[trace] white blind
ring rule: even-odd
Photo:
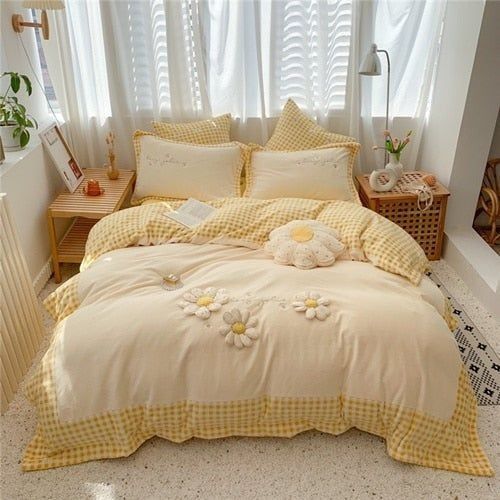
[[[352,0],[331,0],[327,1],[315,0],[306,1],[296,0],[287,0],[277,4],[277,21],[270,34],[274,39],[277,64],[275,73],[272,77],[271,86],[277,98],[272,107],[279,110],[290,96],[303,108],[318,111],[326,116],[330,110],[343,110],[346,102],[346,89],[352,18]]]
[[[66,12],[75,64],[74,71],[79,74],[77,85],[81,86],[88,113],[98,118],[101,123],[109,116],[114,114],[119,101],[126,102],[131,115],[157,117],[193,117],[229,111],[237,118],[276,116],[287,98],[292,97],[304,108],[327,115],[329,111],[343,109],[346,101],[346,87],[351,21],[351,0],[180,0],[173,2],[164,0],[90,1],[69,1]]]

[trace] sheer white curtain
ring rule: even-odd
[[[364,146],[361,166],[369,172],[376,164],[371,149],[383,121],[380,105],[385,99],[384,76],[360,80],[357,69],[366,48],[374,41],[391,52],[393,67],[391,102],[394,127],[407,126],[418,129],[428,98],[443,3],[386,1],[362,2],[355,0],[121,0],[71,0],[64,11],[53,12],[56,36],[51,42],[53,55],[47,58],[63,111],[71,126],[74,148],[82,165],[98,165],[104,161],[104,133],[112,128],[119,138],[119,160],[126,168],[134,165],[130,136],[136,128],[150,128],[150,119],[190,120],[230,112],[235,120],[234,135],[241,140],[265,143],[283,106],[289,96],[328,129],[358,137]],[[432,19],[432,9],[439,13]]]
[[[351,0],[319,0],[305,1],[291,0],[231,1],[209,0],[199,4],[202,15],[203,40],[207,77],[207,92],[215,114],[230,112],[236,120],[235,135],[242,139],[261,143],[267,141],[275,120],[286,101],[290,97],[324,124],[347,132],[345,124],[336,118],[345,114],[347,73],[349,60],[349,43],[351,28]]]
[[[113,130],[117,137],[118,162],[126,168],[134,165],[131,136],[135,129],[149,129],[152,119],[169,118],[176,120],[187,120],[210,115],[211,111],[206,92],[197,9],[198,3],[190,1],[136,0],[131,1],[93,0],[74,0],[66,3],[66,10],[50,12],[55,35],[46,45],[48,69],[54,76],[55,90],[61,101],[61,111],[70,124],[72,145],[82,166],[96,166],[105,160],[104,136],[108,130]]]
[[[416,160],[426,113],[431,100],[432,88],[439,49],[440,38],[446,3],[442,1],[388,0],[379,0],[375,2],[359,2],[356,6],[357,10],[355,14],[356,22],[353,26],[351,53],[354,63],[350,68],[353,73],[357,72],[360,61],[372,43],[377,43],[378,47],[389,51],[391,63],[389,127],[395,136],[404,136],[408,130],[413,130],[411,142],[405,150],[402,162],[407,170],[426,168],[416,164]],[[361,169],[368,173],[374,168],[382,168],[384,164],[383,151],[373,152],[372,145],[383,144],[383,131],[385,127],[385,116],[387,67],[385,57],[381,53],[382,75],[374,77],[352,75],[351,96],[350,131],[363,145],[360,157]]]

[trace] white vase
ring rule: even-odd
[[[392,153],[389,153],[389,163],[387,163],[384,169],[379,169],[372,172],[369,179],[370,188],[377,192],[386,192],[391,190],[402,176],[404,171],[403,166],[398,159],[396,154]],[[380,178],[383,174],[387,178],[387,182],[384,184],[381,183]]]
[[[9,124],[7,125],[0,124],[0,136],[2,140],[3,147],[5,151],[17,151],[22,149],[19,140],[19,136],[15,138],[13,136],[13,132],[17,125],[18,124],[9,122]]]
[[[398,180],[402,177],[404,171],[403,166],[395,153],[389,153],[389,161],[390,162],[385,165],[385,169],[394,171]]]

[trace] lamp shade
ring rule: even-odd
[[[25,0],[21,3],[23,7],[28,9],[49,10],[57,10],[64,9],[65,6],[63,0]]]
[[[377,53],[377,45],[372,43],[370,50],[365,56],[359,68],[359,74],[363,75],[372,76],[376,76],[381,75],[381,62],[379,57]]]

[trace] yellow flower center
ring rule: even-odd
[[[309,241],[313,238],[314,234],[314,231],[308,226],[299,226],[291,230],[291,236],[293,240],[300,243]]]
[[[212,297],[205,295],[203,296],[202,296],[197,299],[197,305],[201,307],[206,306],[207,306],[213,303],[214,299]]]
[[[239,335],[245,333],[246,329],[246,327],[244,323],[240,322],[235,322],[234,324],[233,322],[232,329],[233,333]]]
[[[313,299],[308,299],[303,303],[309,308],[315,308],[319,305],[318,304],[317,300]]]

